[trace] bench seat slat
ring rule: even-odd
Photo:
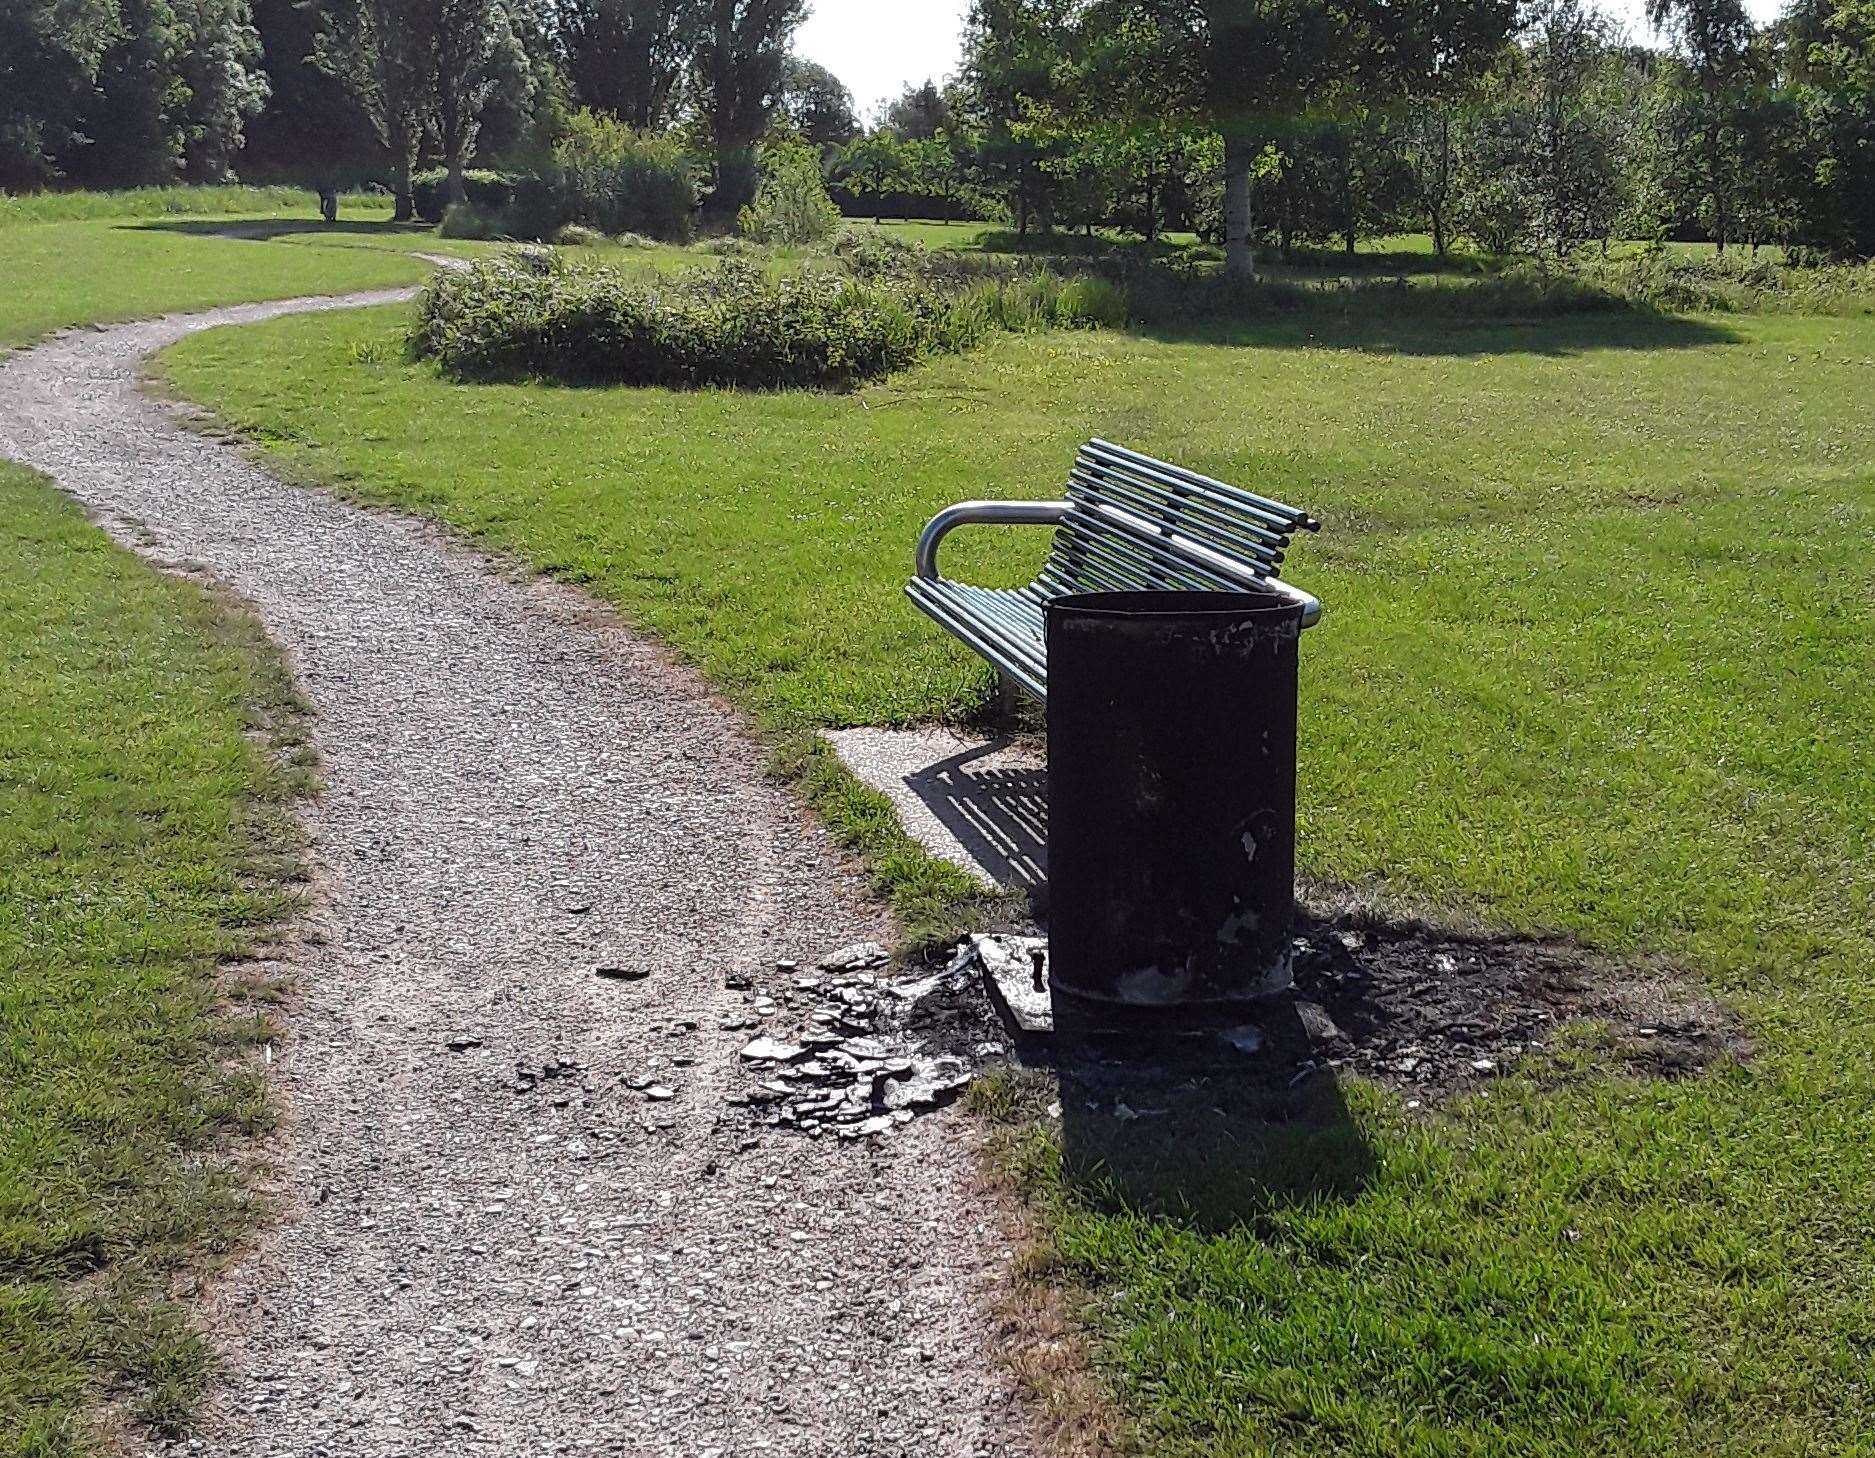
[[[1278,561],[1290,542],[1289,535],[1240,520],[1233,521],[1225,510],[1205,500],[1194,497],[1178,503],[1175,515],[1190,528],[1202,523],[1210,530],[1228,538],[1246,553],[1272,555]],[[1169,511],[1166,497],[1090,476],[1078,465],[1070,471],[1068,495],[1071,500],[1085,500],[1095,503],[1106,501],[1120,504],[1148,517]]]
[[[1246,514],[1271,521],[1287,534],[1299,530],[1319,531],[1319,523],[1305,511],[1212,478],[1137,453],[1096,438],[1083,448],[1082,457],[1119,469],[1124,469],[1145,480],[1155,481],[1176,491],[1182,488],[1216,496],[1241,508]]]

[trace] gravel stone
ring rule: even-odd
[[[741,1082],[740,994],[724,987],[723,967],[774,967],[796,949],[889,938],[888,920],[827,836],[763,771],[764,753],[705,683],[584,596],[491,562],[431,526],[285,485],[137,389],[144,357],[196,329],[405,297],[390,293],[252,306],[63,335],[0,361],[0,451],[50,474],[119,540],[162,562],[197,564],[254,605],[312,704],[326,790],[305,812],[313,878],[303,936],[279,958],[297,986],[272,1076],[283,1125],[267,1156],[280,1223],[215,1279],[202,1311],[225,1364],[192,1450],[227,1455],[631,1454],[651,1458],[776,1451],[803,1458],[1000,1454],[1031,1450],[1008,1372],[992,1353],[991,1307],[1005,1278],[1003,1233],[975,1176],[971,1126],[951,1116],[917,1120],[884,1142],[798,1141],[781,1151],[716,1118],[641,1120],[644,1103],[620,1078],[663,1065],[671,1040],[592,969],[627,963],[657,978],[656,1019],[688,1027],[686,1097],[712,1107]],[[588,1096],[567,1109],[522,1094],[537,1067],[547,1079],[590,1069]],[[480,1029],[488,1059],[446,1051],[464,1027]],[[910,1329],[935,1359],[907,1361],[901,1342]]]

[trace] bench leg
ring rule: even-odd
[[[997,676],[997,690],[995,702],[995,715],[997,723],[1004,727],[1012,727],[1019,721],[1024,693],[1007,674],[999,672]]]

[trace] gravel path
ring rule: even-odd
[[[66,335],[0,362],[0,451],[49,473],[120,539],[161,560],[201,564],[257,607],[315,708],[327,791],[308,813],[316,887],[306,943],[291,954],[299,990],[276,1074],[286,1125],[277,1164],[284,1221],[217,1286],[227,1379],[196,1445],[215,1454],[838,1455],[960,1455],[1022,1451],[1010,1380],[992,1350],[990,1311],[1003,1271],[996,1219],[975,1181],[970,1126],[951,1114],[922,1119],[875,1146],[765,1135],[759,1142],[721,1094],[742,1082],[735,1053],[748,1034],[719,1027],[746,1002],[725,977],[786,984],[776,965],[888,930],[853,870],[787,794],[762,778],[762,752],[704,684],[577,593],[511,574],[424,525],[284,485],[137,390],[144,357],[196,329],[405,297],[399,292],[245,307]],[[522,1092],[514,1068],[557,1060],[578,1066]],[[656,1103],[624,1081],[649,1072],[676,1096]],[[646,968],[644,981],[601,980],[596,966]]]

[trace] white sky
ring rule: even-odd
[[[970,0],[814,0],[808,18],[796,34],[796,52],[827,67],[851,89],[862,119],[870,123],[878,106],[898,96],[906,86],[929,79],[941,81],[958,67],[961,33]]]
[[[930,79],[941,81],[958,67],[961,31],[970,0],[814,0],[809,16],[798,32],[796,46],[799,53],[827,67],[851,89],[863,120],[870,122],[880,105],[898,96],[906,86]],[[1600,0],[1603,9],[1622,22],[1635,40],[1649,39],[1643,17],[1643,0]],[[1782,8],[1781,0],[1746,0],[1747,8],[1760,23],[1771,18]]]

